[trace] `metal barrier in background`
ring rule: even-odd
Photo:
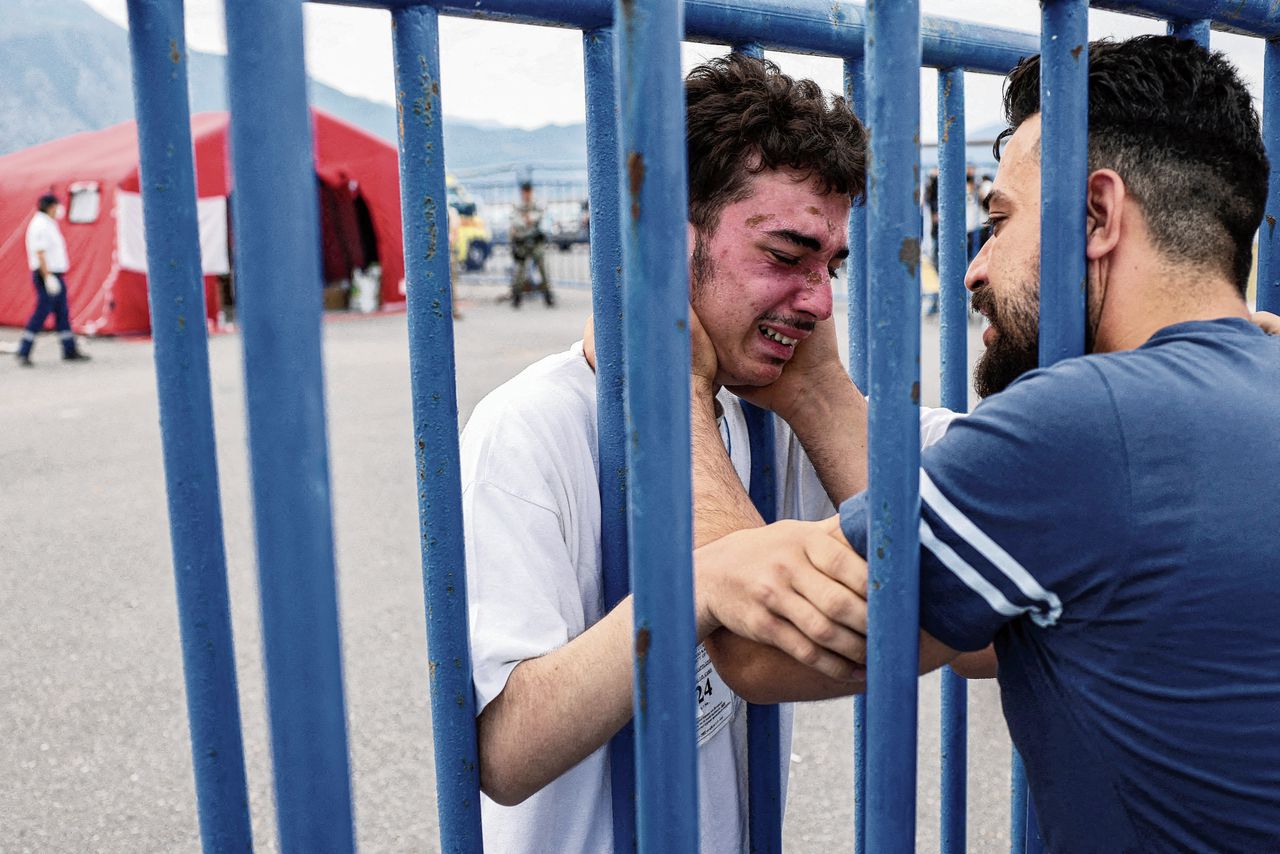
[[[520,185],[527,181],[533,187],[533,202],[541,212],[540,226],[544,237],[544,258],[549,281],[555,288],[590,289],[592,281],[590,248],[591,216],[588,192],[588,176],[579,170],[533,166],[471,172],[465,177],[465,192],[476,204],[479,218],[485,223],[490,237],[490,250],[483,261],[464,263],[462,282],[498,286],[493,294],[504,300],[513,275],[514,262],[511,250],[510,229],[515,210],[520,201]]]
[[[900,852],[914,848],[916,663],[918,463],[919,250],[918,67],[938,67],[944,405],[965,407],[963,72],[1005,73],[1018,59],[1044,47],[1045,154],[1061,164],[1045,175],[1042,292],[1042,359],[1047,363],[1083,349],[1083,231],[1048,226],[1083,219],[1087,0],[1045,0],[1042,36],[919,16],[918,0],[874,0],[868,5],[792,0],[477,0],[456,6],[407,0],[342,0],[391,10],[394,25],[413,404],[441,842],[446,851],[481,851],[477,758],[466,617],[438,43],[439,14],[578,28],[583,32],[598,376],[605,588],[610,605],[635,590],[636,708],[634,735],[624,729],[612,747],[617,850],[695,851],[698,841],[693,707],[682,702],[692,669],[691,520],[687,445],[688,356],[684,146],[679,39],[719,42],[753,53],[766,48],[843,58],[849,101],[871,125],[870,205],[850,215],[849,290],[850,373],[874,398],[870,428],[872,505],[890,507],[872,523],[872,695],[856,722],[857,851]],[[227,3],[235,208],[253,493],[280,848],[287,852],[346,851],[354,848],[330,513],[315,257],[315,204],[299,0]],[[250,838],[221,538],[204,324],[185,315],[202,307],[181,0],[128,0],[164,450],[202,840],[207,851],[249,850]],[[1280,15],[1267,0],[1100,0],[1093,6],[1167,18],[1173,31],[1205,41],[1210,25],[1266,38],[1280,37]],[[943,850],[964,851],[964,686],[945,674]],[[754,780],[751,804],[753,850],[780,851],[778,787]],[[1280,310],[1274,229],[1264,227],[1260,240],[1258,306]],[[1280,96],[1280,47],[1267,42],[1266,103]],[[1267,109],[1263,129],[1271,151],[1280,137],[1280,110]],[[1037,847],[1015,808],[1015,845]],[[1280,190],[1274,178],[1266,207],[1270,223],[1280,209]]]

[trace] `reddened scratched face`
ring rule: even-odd
[[[778,378],[800,342],[812,332],[816,323],[831,316],[832,307],[831,281],[848,254],[847,229],[850,201],[847,195],[823,192],[809,177],[787,170],[767,170],[752,177],[749,197],[726,205],[710,233],[691,228],[691,301],[715,349],[718,365],[717,383],[729,386],[765,386]]]

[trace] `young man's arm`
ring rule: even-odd
[[[862,678],[840,681],[825,678],[794,657],[776,649],[761,651],[758,644],[720,630],[705,643],[710,652],[712,639],[718,641],[718,652],[730,659],[742,654],[746,664],[730,665],[730,670],[738,680],[738,686],[721,670],[727,684],[750,702],[769,703],[822,699],[865,691],[865,670],[860,667]],[[707,548],[699,550],[697,558],[701,569],[712,572],[712,564],[726,563],[737,567],[740,574],[753,575],[767,567],[789,560],[778,549],[781,540],[766,534],[786,525],[817,525],[841,548],[852,553],[854,574],[848,574],[849,565],[844,563],[840,583],[866,597],[866,561],[852,550],[841,532],[837,517],[818,523],[780,523],[756,529],[745,529],[725,536]],[[989,678],[996,676],[996,659],[990,646],[977,652],[961,653],[921,629],[919,636],[919,673],[923,674],[948,664],[965,678]],[[865,634],[865,608],[861,614],[861,630]]]
[[[773,412],[787,422],[799,440],[834,507],[867,487],[867,403],[852,382],[840,361],[833,319],[818,322],[809,338],[800,343],[778,380],[763,388],[741,387],[731,389],[740,397]]]
[[[786,641],[786,650],[722,628],[702,641],[717,671],[735,693],[752,702],[773,702],[778,695],[794,699],[823,699],[850,694],[861,686],[865,615],[864,600],[846,588],[830,589],[823,608],[792,608],[789,618],[774,615],[769,625],[756,628],[761,637],[764,629]],[[738,476],[720,434],[715,389],[717,369],[714,350],[695,313],[691,312],[692,357],[691,392],[691,421],[695,548],[699,549],[737,530],[760,528],[764,523]],[[779,572],[752,573],[733,568],[729,559],[723,573],[705,573],[696,569],[695,579],[701,595],[717,601],[729,598],[725,592],[709,589],[712,577],[745,589],[784,582]],[[701,550],[695,557],[696,567],[716,563]],[[755,595],[783,598],[784,594],[757,589]]]
[[[850,694],[859,689],[863,673],[861,649],[865,631],[849,627],[865,624],[864,599],[846,588],[830,589],[826,609],[794,609],[791,620],[775,617],[772,632],[787,639],[786,652],[725,629],[716,630],[702,641],[717,671],[735,693],[752,702],[774,702],[779,696],[791,699],[823,699]],[[740,481],[721,438],[708,385],[700,396],[696,376],[692,407],[692,453],[696,575],[700,595],[720,602],[732,598],[726,592],[710,588],[715,583],[748,586],[783,582],[781,574],[766,567],[755,573],[733,566],[732,550],[703,548],[738,530],[761,528],[764,523]],[[833,647],[849,650],[850,658],[832,651]],[[720,565],[721,572],[706,571],[714,564]]]
[[[478,717],[481,787],[496,802],[509,805],[521,802],[605,744],[632,715],[632,614],[630,597],[593,626],[552,651],[520,662]],[[834,544],[823,531],[814,528],[763,532],[763,537],[786,559],[758,574],[743,573],[734,557],[695,567],[696,636],[701,641],[722,625],[751,638],[769,655],[786,658],[788,653],[813,662],[812,678],[838,681],[855,670],[848,660],[863,656],[862,636],[839,625],[841,621],[858,624],[866,620],[861,598],[833,579],[853,579],[851,555]],[[711,483],[727,484],[741,494],[742,503],[726,502],[719,517],[696,513],[695,535],[700,543],[718,537],[722,530],[760,524],[723,447],[716,421],[711,386],[696,383],[694,442],[695,494],[704,498]],[[566,570],[558,519],[553,513],[500,505],[520,500],[486,488],[483,496],[472,495],[470,508],[501,519],[523,514],[529,524],[545,528],[546,537],[525,537],[519,549],[526,550],[545,541],[547,554],[536,557],[538,578]],[[828,625],[816,646],[796,626]],[[530,554],[494,554],[485,560],[499,566]]]
[[[818,323],[812,335],[802,343],[777,382],[763,388],[733,388],[738,395],[781,416],[797,436],[834,506],[867,488],[867,405],[840,363],[833,320]],[[793,657],[772,649],[759,649],[751,641],[720,631],[705,644],[726,682],[743,697],[758,703],[821,699],[849,694],[862,689],[859,683],[821,679]],[[733,516],[725,510],[728,502],[751,504],[735,478],[736,489],[709,490],[699,505],[699,515],[726,521]],[[995,653],[989,649],[946,658],[956,671],[967,678],[995,677]],[[754,522],[719,526],[712,531],[720,536],[762,523],[757,515]],[[922,651],[928,642],[922,632]]]
[[[565,645],[541,657],[524,660],[512,670],[502,691],[486,706],[477,719],[481,790],[496,802],[510,807],[523,801],[605,744],[630,719],[632,674],[630,648],[632,621],[630,596],[605,617]]]
[[[505,686],[477,717],[481,787],[493,800],[506,805],[518,804],[605,744],[632,715],[632,608],[630,596],[600,621],[555,651],[521,662],[511,671]],[[862,626],[866,613],[859,598],[842,594],[857,575],[855,557],[812,523],[792,523],[793,528],[758,529],[750,548],[767,548],[778,560],[757,575],[741,571],[744,556],[733,548],[737,543],[713,544],[697,569],[696,633],[700,641],[721,626],[796,656],[801,634],[793,625],[812,619],[834,620],[818,612],[818,604],[845,600],[854,611],[839,618]],[[860,635],[842,628],[826,641],[841,651],[812,658],[815,668],[832,667],[832,678],[848,672],[841,656],[861,657],[863,646]]]
[[[800,347],[778,381],[764,388],[733,388],[737,395],[783,417],[797,434],[833,504],[861,490],[866,481],[866,405],[840,364],[833,320],[818,323],[813,334]],[[813,641],[797,643],[801,655],[789,654],[722,629],[703,642],[719,674],[734,691],[752,703],[769,703],[787,700],[815,700],[847,695],[862,689],[865,671],[860,661],[846,660],[840,678],[831,678],[809,666],[824,649]],[[764,524],[731,466],[714,423],[699,425],[699,412],[694,407],[695,524],[700,547],[733,532]],[[830,626],[817,621],[803,628],[805,637],[821,640],[843,626]]]

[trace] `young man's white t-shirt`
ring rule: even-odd
[[[478,713],[500,693],[515,665],[561,647],[604,616],[601,569],[595,375],[585,360],[580,342],[567,351],[540,360],[487,396],[477,407],[462,434],[461,463],[473,677]],[[593,854],[613,851],[608,749],[604,746],[517,807],[506,807],[481,799],[485,849],[502,854],[557,852]],[[701,851],[705,854],[739,854],[746,842],[746,702],[733,695],[728,705],[707,702],[700,707],[699,792]],[[780,418],[775,432],[778,518],[816,520],[835,512],[798,441]],[[746,423],[736,396],[721,390],[721,433],[742,483],[749,482],[750,452]],[[922,439],[926,445],[940,437],[953,413],[927,409],[922,417]],[[790,752],[792,712],[785,704],[780,715],[783,797]],[[592,697],[581,698],[582,715],[591,715]],[[697,698],[691,684],[690,703]]]

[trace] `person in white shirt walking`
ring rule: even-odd
[[[17,354],[18,363],[26,368],[34,365],[30,357],[37,336],[50,313],[54,314],[56,328],[61,338],[64,361],[87,361],[89,357],[78,350],[70,324],[67,291],[65,276],[70,267],[66,242],[56,221],[60,204],[58,198],[50,193],[40,197],[37,211],[28,226],[25,238],[28,261],[37,298],[36,306],[26,325]]]

